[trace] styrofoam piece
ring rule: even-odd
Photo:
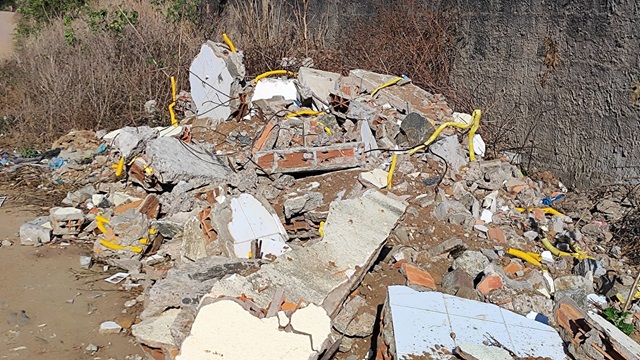
[[[484,157],[486,152],[486,144],[482,138],[480,134],[475,134],[473,138],[473,144],[474,152],[477,156]]]
[[[391,312],[396,353],[394,358],[401,359],[416,356],[426,356],[435,359],[442,358],[441,352],[436,352],[439,347],[444,347],[452,352],[458,344],[483,344],[489,335],[520,357],[543,357],[555,359],[562,359],[566,358],[563,348],[563,343],[558,333],[551,327],[491,304],[461,298],[437,292],[420,292],[405,286],[389,286],[388,291],[388,302]]]
[[[256,84],[253,95],[251,100],[254,101],[265,99],[270,99],[276,96],[281,96],[286,100],[291,100],[289,101],[297,100],[298,92],[294,80],[290,79],[266,78],[261,80]]]

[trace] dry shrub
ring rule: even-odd
[[[38,36],[26,39],[12,62],[4,67],[4,71],[13,74],[0,98],[0,114],[12,119],[11,127],[18,140],[32,144],[43,144],[72,129],[111,129],[127,125],[135,126],[145,123],[167,123],[164,111],[151,119],[144,111],[145,101],[152,99],[157,100],[159,108],[165,109],[170,99],[170,75],[175,75],[183,88],[187,88],[188,67],[200,43],[189,23],[167,23],[165,16],[146,2],[133,2],[126,6],[126,11],[138,11],[138,23],[133,27],[129,21],[122,23],[122,31],[90,30],[87,14],[65,24],[62,19],[53,20]],[[103,6],[111,13],[120,9],[120,4]]]
[[[282,58],[294,58],[301,60],[306,57],[312,58],[316,67],[323,69],[333,68],[337,66],[329,66],[330,62],[336,63],[336,52],[327,46],[326,39],[328,19],[329,14],[313,14],[321,19],[315,19],[313,26],[310,25],[309,0],[303,0],[291,2],[279,0],[255,0],[251,1],[236,1],[227,5],[222,20],[224,29],[228,29],[228,33],[234,40],[236,46],[243,50],[245,57],[245,65],[249,76],[254,76],[268,70],[282,69]]]
[[[345,66],[349,68],[360,68],[383,73],[409,76],[415,84],[431,92],[444,94],[451,101],[463,101],[449,86],[449,77],[455,56],[455,14],[447,10],[436,10],[421,2],[416,3],[412,0],[405,0],[386,4],[381,0],[377,5],[377,14],[369,19],[352,24],[343,38],[340,49]]]

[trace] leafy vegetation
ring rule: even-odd
[[[625,320],[630,314],[630,312],[624,312],[614,307],[609,307],[603,311],[606,319],[613,324],[624,333],[629,336],[634,330],[634,325],[625,322]]]

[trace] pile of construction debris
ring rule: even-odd
[[[610,199],[596,206],[549,176],[535,181],[521,174],[514,153],[486,162],[481,134],[475,134],[482,114],[453,113],[443,97],[418,88],[407,78],[354,70],[347,76],[304,67],[296,72],[274,71],[247,82],[241,53],[224,44],[206,42],[191,66],[191,93],[182,92],[175,108],[185,119],[166,128],[128,127],[111,131],[73,133],[53,145],[59,150],[50,161],[56,181],[83,184],[48,215],[25,224],[19,230],[23,246],[70,242],[94,244],[92,257],[80,259],[86,269],[99,262],[123,271],[109,280],[124,289],[144,291],[144,309],[130,331],[154,359],[358,359],[451,358],[476,359],[549,358],[636,359],[640,354],[639,346],[598,314],[604,308],[621,305],[637,285],[619,247],[610,246],[609,222],[625,212],[624,199]],[[635,323],[640,307],[633,303],[627,322]]]

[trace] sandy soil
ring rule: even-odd
[[[14,17],[14,13],[10,12],[0,11],[0,60],[7,58],[12,52],[13,45],[12,44],[12,33],[15,26]]]
[[[89,249],[78,244],[65,247],[47,245],[35,248],[20,246],[17,234],[21,224],[37,215],[29,211],[25,212],[8,201],[0,209],[0,241],[8,239],[14,242],[13,246],[0,248],[0,359],[115,359],[122,360],[133,354],[142,354],[141,348],[133,343],[128,334],[108,335],[100,334],[98,330],[101,322],[112,320],[121,315],[124,302],[136,296],[102,280],[107,277],[100,266],[87,270],[82,270],[79,265],[79,255],[89,253]],[[86,350],[89,344],[97,345],[100,349],[94,354]],[[7,193],[0,185],[0,196]]]

